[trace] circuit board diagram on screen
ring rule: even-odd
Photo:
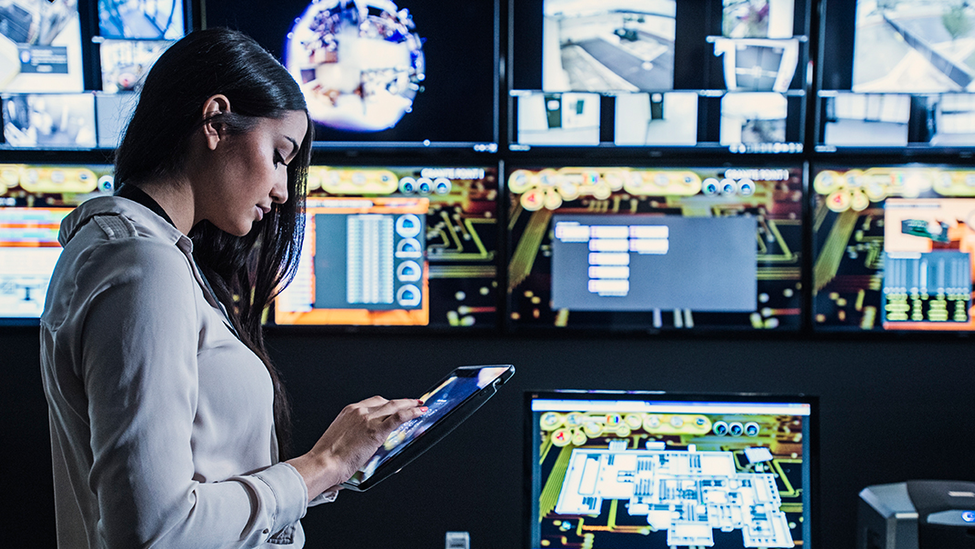
[[[605,501],[610,500],[618,508],[622,504],[631,518],[643,517],[654,531],[667,530],[667,546],[714,546],[714,528],[726,532],[740,530],[746,547],[795,547],[786,516],[780,509],[781,501],[773,474],[767,473],[736,473],[734,453],[717,451],[680,451],[628,449],[626,440],[611,442],[608,449],[576,449],[572,452],[555,511],[558,515],[582,515],[597,514]],[[772,460],[767,448],[751,448],[756,459]]]

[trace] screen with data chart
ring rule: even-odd
[[[884,166],[816,166],[813,171],[813,300],[814,328],[824,330],[859,331],[909,330],[914,331],[969,331],[975,329],[972,307],[972,289],[975,272],[972,255],[975,250],[975,170],[949,166],[907,164]]]
[[[305,242],[296,278],[275,301],[273,320],[276,324],[368,326],[497,327],[497,240],[496,204],[498,189],[496,168],[468,166],[368,166],[312,166],[309,174]]]

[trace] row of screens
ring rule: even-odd
[[[379,326],[421,330],[529,329],[643,332],[674,331],[862,331],[975,331],[973,288],[975,277],[975,168],[942,165],[810,166],[801,164],[772,167],[630,166],[508,166],[313,166],[310,170],[305,242],[296,278],[277,299],[268,318],[272,324],[343,327]],[[7,322],[35,322],[42,311],[49,277],[60,252],[56,237],[61,219],[79,202],[113,192],[110,166],[0,165],[0,316]]]
[[[956,0],[924,0],[891,2],[823,0],[541,0],[477,2],[449,11],[433,0],[283,0],[268,10],[263,0],[13,0],[0,9],[0,92],[7,94],[137,90],[141,77],[164,48],[193,27],[229,26],[251,35],[283,62],[304,90],[321,147],[375,146],[466,147],[495,152],[501,139],[513,151],[552,146],[617,147],[724,148],[733,152],[798,153],[805,145],[823,152],[864,148],[951,150],[975,147],[975,62],[970,45],[975,37],[975,13]],[[205,13],[205,21],[193,22],[194,11]],[[39,142],[31,146],[55,148],[62,144]],[[806,132],[807,120],[815,120],[814,132]],[[508,115],[501,121],[501,101]]]
[[[637,392],[560,391],[525,393],[525,469],[526,493],[525,547],[536,549],[592,547],[716,547],[818,548],[819,523],[816,510],[819,454],[817,424],[818,402],[814,397],[750,395],[683,395]]]
[[[59,93],[92,90],[113,92],[137,89],[140,79],[162,51],[192,28],[192,9],[188,0],[8,0],[0,8],[0,90],[4,93]]]

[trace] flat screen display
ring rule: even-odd
[[[975,95],[975,62],[968,46],[975,34],[975,15],[961,3],[948,0],[881,2],[866,0],[847,2],[829,0],[821,24],[820,80],[817,101],[818,122],[816,150],[822,152],[856,149],[904,149],[941,150],[968,149],[975,147]]]
[[[674,0],[531,0],[511,3],[511,86],[509,90],[511,148],[516,151],[540,146],[725,148],[734,152],[801,153],[805,102],[803,67],[807,58],[807,3],[802,0],[776,0],[707,2],[678,2]]]
[[[93,41],[97,46],[101,77],[101,85],[92,87],[106,93],[130,92],[139,90],[146,75],[158,57],[173,43],[181,38],[192,28],[190,4],[187,0],[159,0],[147,2],[135,2],[128,0],[97,0],[98,32]]]
[[[497,230],[497,167],[480,166],[392,166],[386,167],[314,166],[310,169],[305,240],[297,276],[276,300],[273,319],[279,325],[384,326],[450,328],[495,328],[498,322],[497,307]]]
[[[446,9],[442,3],[430,0],[320,0],[288,0],[276,3],[272,10],[261,0],[211,0],[207,2],[207,25],[233,27],[255,38],[285,64],[302,87],[321,147],[349,145],[463,147],[477,145],[478,150],[495,150],[497,141],[497,97],[499,88],[497,10],[497,1],[464,2]]]
[[[818,165],[813,168],[813,328],[826,331],[970,331],[975,328],[972,306],[972,288],[975,277],[975,228],[975,170],[962,167],[912,164],[904,165],[848,166]]]
[[[3,129],[3,142],[6,146],[16,148],[59,149],[91,149],[98,145],[95,97],[92,93],[76,93],[74,94],[21,94],[0,96],[2,107]]]
[[[642,547],[647,548],[698,547],[731,548],[754,547],[783,548],[816,548],[814,503],[818,463],[814,397],[776,397],[760,395],[687,395],[643,392],[555,391],[525,393],[526,475],[529,515],[526,519],[527,547],[534,549],[593,547]]]
[[[539,328],[636,331],[681,330],[797,330],[801,325],[802,171],[800,166],[715,168],[662,166],[536,167],[514,167],[507,177],[509,219],[508,324],[513,328]]]
[[[90,165],[56,165],[0,164],[0,324],[36,323],[42,312],[51,275],[61,251],[57,238],[61,220],[83,201],[96,196],[112,195],[114,185],[110,166]]]
[[[0,5],[0,91],[7,93],[54,93],[79,92],[84,89],[81,23],[80,25],[77,0],[9,0]]]
[[[97,0],[99,36],[105,39],[165,41],[174,41],[184,36],[187,26],[183,0],[159,0],[136,2],[129,0]]]

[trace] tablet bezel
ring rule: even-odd
[[[442,439],[471,415],[496,393],[498,388],[514,375],[515,367],[509,364],[494,364],[490,365],[463,366],[456,368],[443,377],[423,394],[431,397],[452,377],[472,378],[477,377],[479,372],[486,368],[504,368],[505,370],[484,387],[480,388],[452,407],[441,417],[414,438],[406,442],[406,446],[380,464],[369,477],[362,479],[362,470],[358,471],[352,478],[341,484],[342,488],[360,492],[366,490],[397,472]]]

